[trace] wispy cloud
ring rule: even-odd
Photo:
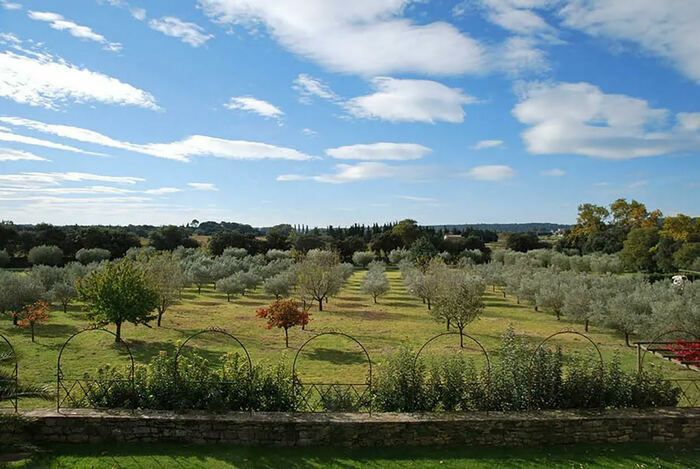
[[[276,106],[266,101],[249,96],[230,97],[229,102],[224,105],[227,109],[234,110],[241,110],[254,113],[267,118],[272,118],[279,119],[285,114],[282,110]]]
[[[188,44],[194,47],[200,47],[215,36],[209,34],[200,26],[194,23],[183,21],[176,17],[168,16],[157,19],[152,19],[147,23],[151,29],[158,31],[168,36],[175,37]]]
[[[65,31],[77,38],[96,42],[103,45],[104,49],[115,52],[119,52],[122,48],[122,44],[115,42],[110,42],[102,35],[93,31],[90,27],[78,24],[70,20],[66,19],[61,15],[56,13],[29,10],[28,15],[30,19],[48,23],[51,28],[61,31]]]
[[[472,149],[476,150],[480,150],[487,149],[503,147],[504,143],[502,140],[493,139],[495,140],[482,140],[473,145]]]
[[[202,191],[217,191],[219,190],[214,183],[209,183],[195,182],[191,182],[187,184],[188,186],[195,190]]]
[[[485,181],[497,182],[509,179],[515,176],[515,171],[510,166],[504,165],[483,165],[471,168],[466,174],[469,177],[476,180]]]
[[[359,144],[327,149],[326,154],[331,157],[337,159],[363,160],[370,161],[396,161],[417,160],[430,153],[431,149],[422,145],[410,143],[396,143],[380,142],[371,144]]]

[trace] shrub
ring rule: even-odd
[[[109,250],[105,249],[98,248],[88,249],[82,248],[75,254],[75,259],[83,265],[87,265],[94,262],[100,262],[108,260],[111,258],[111,254]]]
[[[56,266],[61,264],[63,260],[63,252],[58,246],[40,245],[42,246],[37,246],[31,249],[28,254],[28,261],[33,265],[43,265]]]
[[[7,250],[0,250],[0,268],[3,268],[8,266],[11,260]]]

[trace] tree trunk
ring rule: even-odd
[[[18,316],[17,312],[13,312],[12,315],[13,322],[13,326],[18,326]]]
[[[538,305],[535,305],[534,309],[536,313],[537,312],[539,311],[538,307],[539,309]]]
[[[35,341],[35,333],[34,322],[30,323],[31,335],[31,340],[33,344]]]
[[[227,302],[231,303],[230,302],[230,294],[227,293]]]
[[[65,303],[64,301],[63,306],[63,311],[65,315],[67,313],[67,309],[68,303]]]
[[[449,319],[447,319],[446,324],[446,330],[448,331],[450,330],[451,320]]]
[[[430,299],[427,299],[427,306],[428,310],[431,310],[431,303]]]
[[[502,292],[503,294],[503,298],[506,298],[506,293],[504,289]]]
[[[557,320],[560,320],[560,312],[559,310],[555,310],[555,315],[556,313]]]
[[[377,304],[377,296],[373,296],[374,305],[375,304]]]
[[[197,286],[198,290],[198,294],[201,294],[201,290],[202,286],[200,285]]]
[[[158,311],[157,323],[157,327],[161,327],[162,317],[164,313],[164,311],[163,310],[159,308]]]
[[[284,329],[285,335],[285,347],[288,348],[289,348],[288,333],[288,329],[286,328]]]
[[[120,343],[121,341],[121,321],[117,321],[119,322],[116,322],[116,334],[115,341],[116,343]]]
[[[464,328],[460,329],[460,348],[464,348],[463,337],[463,329]]]
[[[587,318],[584,323],[585,331],[585,332],[589,332],[589,321]]]
[[[494,285],[492,285],[492,291],[495,292],[496,292],[496,286]]]
[[[631,346],[629,339],[629,333],[625,332],[625,342],[628,347],[632,347]]]
[[[319,311],[323,311],[323,300],[322,298],[318,300]]]

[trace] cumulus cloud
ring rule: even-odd
[[[504,165],[484,165],[471,168],[466,174],[469,177],[476,180],[497,182],[512,178],[515,174],[515,172],[510,166]]]
[[[194,135],[176,142],[139,144],[117,140],[95,131],[72,126],[49,124],[38,121],[15,117],[0,117],[0,122],[11,125],[24,127],[32,130],[82,142],[149,155],[156,157],[188,162],[193,157],[208,156],[236,160],[250,160],[277,159],[303,161],[313,157],[293,149],[259,142],[239,140],[232,140],[200,135]]]
[[[28,13],[29,18],[33,20],[42,21],[48,23],[51,28],[61,31],[65,31],[77,38],[93,41],[103,45],[106,50],[118,52],[122,49],[121,43],[110,42],[102,35],[93,31],[90,27],[78,24],[72,21],[66,19],[60,14],[49,12],[34,11],[30,10]]]
[[[480,150],[494,148],[502,147],[504,144],[503,140],[494,139],[490,140],[482,140],[473,145],[472,149],[476,150]]]
[[[433,123],[440,121],[455,123],[463,122],[465,114],[462,106],[475,102],[474,98],[465,94],[462,90],[448,87],[440,83],[428,80],[398,79],[387,77],[377,77],[372,80],[372,84],[375,89],[375,93],[350,99],[344,105],[347,111],[355,117],[379,119],[396,122],[418,122]]]
[[[6,148],[0,148],[0,162],[17,161],[49,161],[48,159],[41,157],[29,152],[17,150]]]
[[[267,118],[280,118],[285,114],[282,110],[269,102],[248,96],[231,97],[229,102],[225,104],[225,107],[232,110],[241,110],[254,113]]]
[[[333,158],[341,159],[376,161],[384,160],[389,161],[396,161],[417,160],[430,153],[431,149],[422,145],[409,143],[396,143],[381,142],[370,144],[358,144],[327,149],[325,153]]]
[[[52,109],[56,109],[66,102],[85,103],[99,103],[126,106],[136,106],[156,110],[158,107],[153,96],[147,92],[110,76],[71,64],[64,60],[45,53],[24,50],[15,43],[19,53],[6,50],[0,53],[0,97],[24,104]]]
[[[667,60],[686,76],[700,84],[700,42],[697,35],[700,30],[700,1],[669,1],[647,0],[621,1],[595,0],[570,0],[560,11],[560,15],[565,25],[585,32],[590,35],[624,43],[637,44],[642,50]]]
[[[202,10],[216,22],[228,25],[240,25],[253,28],[263,25],[271,36],[292,52],[312,60],[333,71],[359,74],[369,76],[382,74],[412,72],[436,75],[459,74],[482,71],[484,67],[484,49],[478,42],[445,21],[419,24],[401,16],[409,1],[405,0],[229,0],[198,0]]]
[[[294,174],[281,175],[277,177],[277,181],[301,181],[308,180],[325,183],[339,184],[379,179],[396,178],[409,178],[415,176],[415,169],[413,168],[394,166],[378,162],[362,162],[354,165],[346,164],[340,164],[335,166],[335,172],[313,176],[309,176]]]
[[[187,184],[188,186],[195,190],[202,191],[217,191],[219,190],[214,183],[209,183],[195,182],[191,182]]]
[[[202,27],[194,23],[183,21],[176,17],[168,16],[157,19],[153,19],[148,22],[149,27],[154,30],[158,31],[168,36],[179,38],[183,42],[187,43],[193,47],[200,47],[215,36],[206,33]]]
[[[676,116],[676,121],[672,126],[668,123],[670,112],[665,109],[654,109],[644,100],[620,94],[606,94],[590,83],[560,83],[556,84],[534,84],[525,89],[521,100],[513,110],[513,114],[520,122],[530,127],[521,134],[529,152],[537,154],[573,154],[614,160],[663,155],[667,154],[700,149],[700,128],[696,127],[700,113],[681,113]]]

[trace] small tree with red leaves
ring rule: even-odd
[[[27,306],[21,311],[18,326],[24,328],[30,327],[31,333],[31,338],[32,342],[35,342],[35,325],[45,323],[49,318],[49,314],[50,306],[48,302],[41,300],[33,303]]]
[[[305,326],[310,321],[310,316],[307,308],[302,308],[297,300],[289,299],[275,301],[274,303],[264,308],[259,308],[256,312],[257,317],[267,319],[266,328],[271,329],[274,327],[283,328],[285,333],[285,346],[289,348],[288,335],[289,328],[296,326]]]

